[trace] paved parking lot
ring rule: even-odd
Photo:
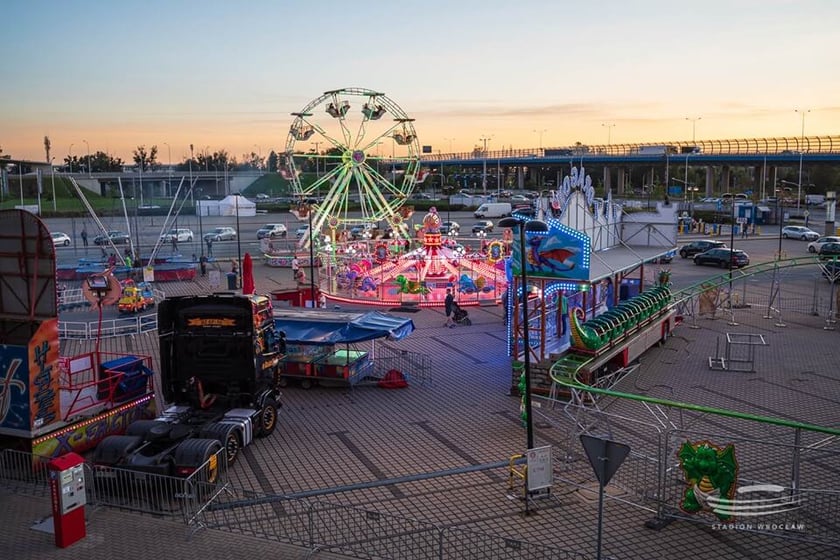
[[[525,449],[525,432],[519,420],[519,398],[509,396],[510,369],[500,307],[469,308],[472,327],[444,328],[442,310],[426,309],[408,315],[418,328],[405,342],[384,344],[432,356],[432,382],[393,391],[370,386],[285,390],[280,426],[273,436],[250,447],[229,474],[232,486],[258,494],[291,494],[502,462]],[[734,329],[723,319],[698,321],[696,329],[683,325],[665,346],[648,351],[635,375],[622,388],[640,393],[832,426],[840,421],[840,378],[833,352],[814,350],[836,347],[840,332],[823,330],[822,319],[806,316],[786,317],[787,328],[777,328],[757,310],[738,310],[738,331],[764,333],[770,344],[757,354],[757,373],[715,372],[706,365],[720,337]],[[491,533],[588,554],[594,558],[597,512],[596,494],[580,489],[595,480],[588,463],[578,459],[571,469],[564,466],[562,478],[576,483],[557,482],[551,498],[536,503],[537,515],[523,517],[522,503],[508,494],[507,468],[496,468],[433,479],[329,494],[318,499],[479,532]],[[224,530],[201,530],[188,542],[183,525],[151,517],[100,509],[89,513],[88,538],[65,551],[53,549],[51,536],[28,529],[34,520],[49,514],[49,500],[2,493],[0,548],[15,551],[18,558],[93,558],[174,556],[180,558],[271,556],[282,558],[308,558],[305,551]],[[657,532],[644,527],[654,514],[619,500],[608,500],[605,509],[604,552],[616,559],[693,557],[699,559],[838,558],[840,550],[736,531],[722,531],[678,521]],[[537,400],[535,431],[537,444],[561,448],[568,443],[568,420],[562,409]],[[155,338],[137,336],[103,340],[103,350],[155,353]],[[264,293],[289,283],[288,272],[257,266],[257,290]],[[713,426],[715,434],[727,431],[728,421],[717,417],[711,425],[703,415],[687,415],[680,420],[698,429]],[[170,295],[209,290],[203,279],[194,282],[162,286]],[[88,349],[89,343],[75,342],[64,345],[61,351],[71,353]],[[628,406],[621,411],[649,423],[652,417]],[[488,551],[486,558],[522,558],[513,552]],[[822,458],[826,472],[840,472],[835,458]],[[622,489],[616,485],[610,492],[622,498]],[[322,552],[311,557],[330,558]]]

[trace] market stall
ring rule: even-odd
[[[277,330],[285,333],[286,345],[286,356],[282,365],[281,383],[287,383],[291,379],[297,379],[303,388],[309,388],[322,381],[331,381],[354,385],[363,379],[381,379],[385,374],[385,367],[377,367],[375,340],[381,339],[400,341],[414,331],[414,323],[409,319],[375,311],[333,311],[295,308],[291,309],[275,309],[274,314]]]

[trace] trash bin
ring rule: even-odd
[[[228,272],[226,276],[227,276],[227,289],[232,290],[237,290],[237,274],[232,272]]]

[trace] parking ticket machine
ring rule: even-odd
[[[52,502],[53,520],[56,546],[66,548],[86,536],[84,505],[86,501],[84,467],[84,459],[76,453],[69,453],[52,459],[48,464]]]

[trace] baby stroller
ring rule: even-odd
[[[468,312],[457,304],[453,302],[453,319],[456,324],[460,324],[466,326],[470,326],[472,323],[469,317]]]

